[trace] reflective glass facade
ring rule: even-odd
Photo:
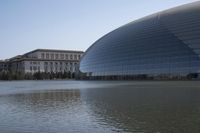
[[[178,77],[186,77],[191,75],[195,75],[200,73],[200,2],[196,2],[194,3],[185,5],[157,13],[135,21],[121,27],[109,33],[97,41],[87,50],[85,54],[82,58],[80,65],[80,71],[87,74],[87,76],[130,76],[135,76],[144,75],[148,77],[165,77],[169,78]]]

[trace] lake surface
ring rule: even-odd
[[[0,133],[114,133],[118,132],[127,133],[195,133],[200,133],[200,81],[14,81],[12,82],[0,82]]]

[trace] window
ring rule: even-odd
[[[48,72],[48,67],[43,68],[46,69],[43,71]]]
[[[49,53],[46,53],[46,59],[49,59]]]
[[[74,55],[74,60],[77,60],[77,55]]]
[[[42,59],[44,59],[44,53],[42,53],[41,56]]]
[[[56,59],[58,59],[58,54],[54,55],[56,56]]]
[[[65,54],[65,59],[68,60],[68,54]]]
[[[49,68],[51,69],[51,72],[53,72],[53,67]]]
[[[70,55],[70,59],[72,60],[73,59],[73,55]]]
[[[35,67],[34,65],[33,70],[36,71],[37,69],[36,65]]]
[[[63,59],[64,59],[64,54],[60,54],[60,58]]]
[[[74,63],[75,70],[77,70],[78,65],[76,64],[78,63]]]
[[[51,54],[51,59],[54,59],[54,54]]]

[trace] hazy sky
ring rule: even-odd
[[[132,21],[150,14],[183,4],[193,2],[197,0],[0,0],[0,59],[9,58],[16,55],[25,53],[32,50],[39,48],[75,50],[85,50],[93,43],[102,36],[107,33],[115,29],[120,26]]]

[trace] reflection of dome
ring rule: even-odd
[[[122,132],[126,131],[128,132],[161,133],[170,133],[175,132],[179,133],[186,132],[199,132],[199,117],[200,113],[199,109],[200,105],[200,90],[195,88],[199,86],[200,82],[187,82],[183,81],[177,82],[121,82],[121,85],[113,86],[108,86],[98,89],[90,89],[85,91],[82,97],[87,103],[90,107],[95,118],[101,120],[101,123],[116,127],[119,131],[117,132]]]
[[[156,77],[164,76],[168,78],[171,77],[185,77],[190,75],[197,75],[200,69],[200,2],[196,2],[194,3],[185,5],[171,9],[151,15],[130,23],[119,28],[111,32],[100,39],[93,44],[86,52],[81,61],[80,66],[80,70],[88,75],[93,76],[137,76],[142,75]]]

